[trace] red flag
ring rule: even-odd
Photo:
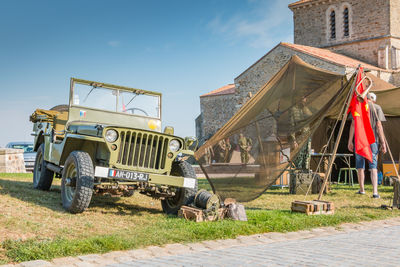
[[[371,126],[370,119],[369,105],[366,96],[363,102],[359,101],[359,99],[355,91],[352,100],[350,104],[349,111],[352,114],[355,125],[355,152],[360,155],[372,162],[372,153],[370,145],[375,142],[375,137]],[[360,67],[358,73],[356,81],[356,85],[360,83],[362,79],[363,73],[363,69],[364,68]],[[363,82],[355,89],[362,95],[364,88]]]

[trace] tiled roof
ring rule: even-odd
[[[235,84],[229,84],[222,87],[205,94],[201,95],[200,97],[210,96],[223,95],[230,94],[234,94],[235,92]]]
[[[388,71],[377,67],[355,59],[336,53],[331,51],[327,49],[317,48],[309,46],[287,43],[280,43],[284,46],[312,56],[320,58],[324,60],[344,66],[349,67],[356,68],[360,64],[365,68],[373,70],[377,70]]]
[[[295,6],[301,4],[313,1],[314,0],[300,0],[298,1],[297,1],[293,3],[289,4],[289,7]]]

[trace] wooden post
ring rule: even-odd
[[[326,171],[323,183],[319,193],[318,200],[321,200],[324,191],[326,186],[326,184],[330,176],[332,170],[333,164],[335,160],[337,151],[346,122],[348,114],[348,110],[354,93],[356,82],[356,77],[355,79],[352,88],[351,92],[346,101],[346,106],[344,110],[343,110],[341,126],[340,127],[338,135],[335,143],[333,152],[329,162],[328,168]],[[358,73],[359,69],[357,69]]]

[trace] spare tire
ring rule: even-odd
[[[67,111],[68,113],[69,109],[69,105],[63,104],[59,105],[58,105],[51,108],[50,110],[62,112]]]

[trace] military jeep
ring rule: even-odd
[[[33,123],[34,149],[37,153],[34,167],[33,188],[49,191],[54,177],[61,178],[61,195],[63,207],[71,213],[82,213],[89,205],[93,194],[108,194],[114,196],[130,196],[136,191],[161,200],[163,211],[168,214],[176,214],[182,205],[191,203],[197,190],[197,181],[195,173],[190,164],[182,160],[182,155],[192,155],[197,139],[190,137],[184,139],[174,135],[174,129],[168,126],[161,132],[161,93],[72,78],[71,80],[69,105],[60,105],[48,110],[37,109],[29,118]]]

